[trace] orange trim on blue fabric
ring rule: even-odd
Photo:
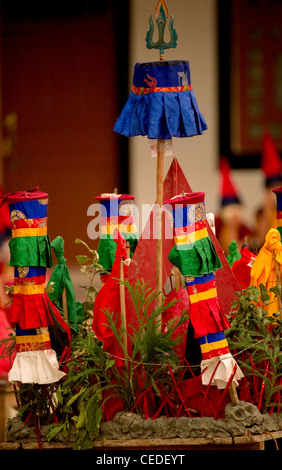
[[[192,90],[192,86],[191,84],[189,85],[170,87],[137,87],[134,85],[132,85],[132,92],[135,94],[140,95],[159,92],[177,92],[190,91]]]

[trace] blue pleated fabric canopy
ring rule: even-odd
[[[189,61],[158,61],[160,62],[136,63],[134,70],[133,83],[129,98],[122,111],[114,127],[114,131],[126,136],[131,137],[140,135],[147,136],[151,139],[170,139],[173,137],[189,137],[201,134],[207,129],[207,125],[202,115],[199,110],[195,95],[191,83]]]

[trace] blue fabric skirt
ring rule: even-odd
[[[189,137],[201,134],[207,129],[207,125],[202,115],[199,110],[195,95],[191,85],[189,63],[185,61],[160,61],[162,62],[143,63],[139,63],[135,65],[132,91],[114,127],[114,131],[126,136],[131,137],[139,135],[146,136],[151,139],[170,139],[173,137]]]

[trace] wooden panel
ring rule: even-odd
[[[17,146],[14,153],[4,160],[4,192],[26,189],[36,186],[49,194],[48,232],[51,239],[60,234],[65,240],[65,252],[69,264],[75,262],[76,246],[73,241],[77,237],[87,241],[87,226],[90,221],[87,212],[87,207],[95,201],[95,195],[105,192],[110,192],[120,184],[119,157],[119,136],[112,131],[118,112],[117,70],[114,22],[110,8],[105,13],[95,16],[83,16],[75,18],[54,18],[41,20],[14,22],[3,25],[2,50],[2,76],[3,116],[16,111],[18,118]],[[97,242],[91,242],[95,249]]]
[[[278,0],[273,2],[268,0],[234,0],[232,4],[231,65],[231,116],[231,148],[232,152],[239,155],[245,154],[260,153],[263,135],[267,129],[272,135],[278,149],[282,150],[282,90],[281,86],[282,70],[282,27],[281,23],[282,11],[282,1]]]

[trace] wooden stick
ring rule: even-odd
[[[126,247],[127,257],[130,258],[130,243],[128,239],[126,242]]]
[[[62,295],[62,301],[63,311],[63,315],[66,320],[68,320],[68,312],[67,303],[66,288],[64,288]]]
[[[234,382],[231,382],[231,384],[229,388],[229,392],[231,400],[234,403],[239,403],[239,400],[236,388]]]
[[[121,321],[122,335],[122,339],[123,345],[126,351],[127,351],[127,337],[126,328],[127,324],[126,319],[126,311],[125,296],[124,275],[123,262],[123,258],[121,258],[120,267],[120,281],[121,281],[119,286],[120,298],[120,305]],[[125,365],[127,366],[127,361],[125,361]]]
[[[163,246],[162,239],[163,235],[162,218],[163,192],[163,182],[164,160],[164,140],[159,139],[157,143],[157,211],[156,228],[157,226],[156,235],[156,290],[161,293],[163,288],[162,269],[162,250]],[[162,301],[162,296],[161,294],[157,296],[156,303],[158,308]]]
[[[164,163],[164,147],[165,139],[157,139],[157,183],[156,181],[157,188],[157,228],[156,251],[156,291],[161,293],[156,297],[156,306],[158,307],[161,305],[162,299],[163,282],[162,269],[163,265],[162,260],[163,242],[162,244],[163,232],[162,216],[163,196],[163,185]],[[164,61],[164,53],[160,53],[160,61]]]
[[[175,288],[176,292],[178,292],[181,286],[181,276],[180,272],[178,268],[174,267],[175,283]]]

